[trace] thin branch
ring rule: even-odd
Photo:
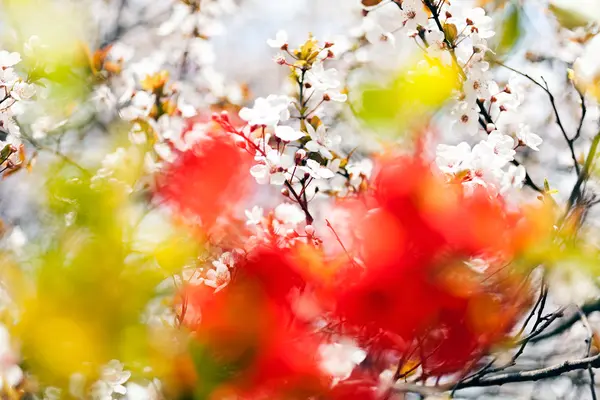
[[[572,139],[573,142],[579,139],[580,136],[582,131],[584,121],[587,114],[587,108],[584,95],[580,90],[575,87],[575,89],[577,92],[580,98],[581,102],[581,107],[582,113],[579,124],[576,134]]]
[[[494,60],[493,62],[501,66],[526,78],[546,92],[549,98],[556,120],[556,122],[569,148],[574,164],[576,173],[580,174],[580,168],[574,149],[574,142],[579,136],[584,117],[585,117],[585,112],[580,122],[580,126],[575,136],[571,140],[569,137],[564,126],[556,105],[556,99],[550,90],[546,81],[542,76],[543,85],[529,75],[506,65],[500,61]]]
[[[573,188],[568,200],[566,213],[565,216],[569,213],[571,209],[582,197],[581,186],[589,177],[591,169],[597,150],[600,140],[600,132],[595,135],[593,140],[592,145],[586,158],[585,164],[583,170],[579,173],[577,181]]]
[[[580,317],[582,323],[586,329],[587,333],[586,342],[586,357],[590,356],[592,348],[592,343],[594,335],[593,331],[590,325],[586,315],[579,307],[578,309],[578,313]],[[592,400],[597,400],[596,392],[595,387],[595,378],[593,369],[590,365],[588,371],[590,378],[590,387],[592,396]]]
[[[573,361],[566,361],[560,364],[534,370],[502,373],[482,378],[478,378],[468,381],[461,382],[457,385],[457,389],[473,387],[483,387],[498,386],[509,383],[526,382],[530,382],[548,378],[556,377],[565,373],[573,371],[591,368],[596,368],[600,367],[600,354]]]
[[[563,319],[560,324],[551,330],[547,332],[542,333],[531,339],[532,342],[536,342],[551,338],[558,335],[563,333],[572,327],[576,323],[580,321],[580,316],[576,313],[567,318]],[[594,312],[600,311],[600,299],[596,300],[583,305],[579,308],[584,315],[589,315]]]

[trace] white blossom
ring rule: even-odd
[[[321,368],[337,380],[343,380],[348,378],[356,366],[362,362],[366,357],[367,353],[361,349],[352,341],[340,341],[342,342],[328,344],[324,344],[319,347],[319,353],[321,357]]]
[[[330,150],[330,149],[341,142],[341,137],[338,135],[329,135],[326,128],[323,124],[319,125],[315,131],[311,124],[307,124],[306,127],[311,140],[305,144],[305,148],[312,152],[317,152],[321,154],[324,158],[329,159],[334,158]]]
[[[127,391],[126,387],[124,385],[129,379],[131,376],[131,371],[125,371],[122,363],[114,359],[101,368],[100,373],[100,380],[94,383],[90,389],[92,398],[100,400],[107,400],[112,399],[112,394],[115,393],[121,395],[125,395]]]
[[[276,34],[276,35],[275,39],[268,39],[267,42],[268,45],[273,48],[281,48],[288,43],[288,35],[286,31],[284,30],[279,30]]]
[[[209,269],[206,274],[206,277],[203,281],[204,284],[210,287],[214,288],[218,291],[227,285],[231,279],[231,274],[227,265],[225,265],[221,260],[216,260],[212,262],[213,268]]]
[[[268,126],[276,126],[281,121],[287,121],[290,117],[290,113],[288,108],[292,102],[291,98],[287,96],[270,95],[266,98],[257,98],[252,108],[245,107],[240,110],[239,115],[243,120],[247,121],[250,125],[257,126],[263,125]]]
[[[138,91],[133,96],[130,101],[130,105],[124,108],[120,111],[120,115],[124,120],[131,121],[137,118],[142,118],[148,116],[151,110],[155,103],[156,96],[145,91]]]
[[[532,132],[530,126],[525,124],[521,123],[516,133],[517,138],[523,143],[530,148],[535,151],[539,151],[538,146],[542,144],[543,140],[540,136]]]
[[[436,163],[439,169],[443,172],[451,174],[455,174],[462,171],[470,168],[471,154],[471,148],[468,143],[462,142],[455,146],[439,144],[436,149]]]
[[[300,223],[305,220],[305,215],[301,208],[298,205],[289,203],[282,203],[275,208],[274,212],[277,219],[284,223],[289,224],[295,225]]]
[[[287,126],[277,126],[275,129],[275,136],[283,141],[288,142],[296,141],[305,136],[305,132],[295,130],[294,128]]]
[[[459,102],[454,112],[456,119],[456,123],[455,127],[459,128],[463,131],[472,136],[476,135],[479,131],[480,127],[479,118],[479,112],[473,105],[465,101],[461,101],[463,102]]]
[[[251,210],[245,210],[245,215],[247,219],[246,221],[246,225],[250,225],[251,226],[260,224],[263,218],[263,216],[264,212],[262,208],[258,206],[254,206]]]
[[[477,27],[478,33],[481,38],[487,38],[491,37],[495,35],[495,33],[492,29],[493,25],[493,21],[491,17],[487,16],[485,10],[479,6],[475,8],[469,8],[465,14],[465,18],[468,24],[473,25]]]
[[[21,60],[21,56],[19,53],[15,52],[10,52],[3,50],[1,51],[0,52],[0,69],[6,68],[8,67],[12,67],[19,63]]]
[[[421,0],[404,0],[402,3],[402,8],[401,12],[404,23],[404,27],[409,30],[415,30],[419,26],[423,26],[427,25],[428,20],[428,16],[426,13]]]
[[[16,100],[22,101],[31,99],[34,95],[36,91],[35,85],[23,81],[19,81],[14,84],[12,89],[10,93],[12,97]]]
[[[309,158],[306,162],[306,167],[301,168],[305,171],[309,173],[313,178],[320,179],[329,179],[334,177],[335,173],[330,169],[321,165],[316,161]]]

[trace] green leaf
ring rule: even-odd
[[[512,52],[512,51],[518,43],[523,35],[522,10],[521,6],[511,3],[506,6],[500,27],[496,28],[498,33],[496,40],[495,52],[498,58],[502,58]]]
[[[562,27],[569,29],[574,29],[580,27],[584,27],[588,25],[594,17],[584,14],[577,10],[565,7],[559,6],[553,3],[549,4],[549,9],[554,15]]]

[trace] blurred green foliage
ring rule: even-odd
[[[354,107],[358,116],[384,138],[392,138],[403,137],[417,131],[425,126],[432,115],[448,100],[455,90],[460,89],[460,78],[458,70],[450,65],[446,65],[436,58],[414,63],[398,73],[391,79],[383,85],[370,83],[359,88],[360,104]]]
[[[90,92],[92,72],[90,65],[89,51],[85,45],[89,28],[88,19],[81,6],[76,7],[73,2],[40,0],[6,0],[3,4],[5,13],[4,20],[17,35],[17,50],[23,55],[23,61],[19,66],[28,72],[28,81],[50,89],[50,94],[45,98],[38,98],[38,103],[44,104],[45,112],[62,116],[68,116]]]
[[[519,42],[525,32],[524,28],[523,13],[522,6],[514,2],[508,2],[505,6],[496,28],[496,34],[493,47],[495,55],[497,58],[501,59],[512,53],[513,50]]]
[[[48,208],[56,223],[46,227],[44,242],[39,251],[28,255],[31,266],[13,281],[12,290],[22,313],[14,332],[21,340],[24,360],[41,381],[65,388],[69,378],[75,372],[84,374],[89,382],[94,379],[100,366],[112,359],[118,359],[130,365],[157,366],[164,369],[165,360],[160,355],[170,356],[163,344],[154,342],[152,333],[142,319],[148,303],[156,294],[157,285],[187,262],[193,261],[198,249],[192,238],[176,229],[169,233],[159,232],[156,248],[162,249],[158,258],[153,245],[143,252],[136,244],[136,230],[139,226],[140,216],[126,191],[109,180],[92,180],[85,172],[68,165],[58,165],[48,174],[47,185]],[[157,347],[164,346],[160,352]]]

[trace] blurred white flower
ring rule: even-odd
[[[204,284],[210,287],[214,288],[218,291],[219,290],[228,284],[231,279],[231,275],[228,266],[219,260],[216,260],[212,262],[214,268],[209,269],[206,274],[206,277],[203,281]]]
[[[13,68],[6,68],[4,69],[0,68],[0,85],[9,87],[16,83],[16,82],[19,78],[17,74],[15,72]]]
[[[0,69],[11,67],[17,64],[21,61],[21,56],[19,53],[15,52],[10,52],[3,50],[1,51],[0,52]]]
[[[513,138],[507,135],[501,133],[496,130],[489,134],[487,139],[474,146],[473,153],[484,163],[493,168],[502,168],[509,162],[513,160],[516,153],[514,149],[515,145]]]
[[[43,400],[60,400],[61,398],[61,390],[58,388],[50,386],[45,389],[44,392],[43,396]]]
[[[306,77],[308,81],[316,90],[325,92],[330,89],[335,89],[339,87],[341,83],[338,77],[339,73],[335,68],[330,68],[325,71],[323,63],[315,63],[309,71],[307,72]]]
[[[35,95],[36,89],[35,85],[23,81],[19,81],[14,84],[10,93],[13,98],[20,101],[28,100]]]
[[[14,387],[20,383],[24,375],[18,364],[19,360],[18,354],[13,349],[10,339],[10,335],[6,327],[2,324],[0,324],[0,389],[6,390],[9,387]]]
[[[312,152],[317,152],[321,154],[324,158],[329,159],[333,158],[333,156],[329,149],[341,142],[341,137],[338,135],[329,135],[326,128],[323,124],[319,125],[315,131],[311,124],[306,124],[306,128],[311,140],[305,144],[305,148]]]
[[[495,32],[492,30],[493,26],[493,21],[491,17],[487,16],[485,10],[479,6],[475,8],[467,8],[465,15],[465,21],[469,25],[474,25],[477,29],[478,33],[480,37],[486,39],[491,37],[495,35]]]
[[[455,115],[457,123],[454,126],[459,128],[468,134],[472,136],[476,135],[479,131],[480,126],[479,121],[479,114],[477,110],[470,103],[465,101],[460,101],[453,112],[454,116]]]
[[[295,225],[300,223],[305,220],[305,215],[301,208],[298,205],[289,203],[282,203],[275,208],[274,212],[277,219],[284,223]]]
[[[363,361],[366,357],[367,353],[361,349],[353,342],[348,340],[349,341],[342,341],[338,343],[324,344],[319,347],[319,352],[321,359],[321,368],[333,377],[337,381],[347,379],[351,374],[355,367]]]
[[[273,48],[281,48],[288,43],[288,35],[286,31],[284,30],[279,30],[276,34],[276,35],[275,39],[268,39],[267,42],[268,45]]]
[[[306,167],[301,168],[305,171],[309,173],[313,178],[320,179],[329,179],[334,177],[335,173],[330,169],[321,165],[316,161],[309,158],[306,162]]]
[[[404,28],[411,30],[415,30],[419,26],[426,26],[428,22],[428,16],[424,9],[423,4],[421,0],[405,0],[400,4],[402,4],[402,8],[401,12],[404,23]]]
[[[131,382],[127,383],[127,391],[126,400],[157,400],[162,398],[160,391],[161,384],[158,379],[154,379],[146,385],[142,385],[137,383]]]
[[[264,212],[262,208],[257,206],[255,206],[250,210],[245,210],[245,214],[247,219],[246,224],[251,226],[260,224],[263,218],[263,214]]]
[[[338,76],[339,72],[334,68],[324,69],[323,62],[314,64],[312,68],[307,72],[306,77],[307,81],[312,85],[315,91],[328,96],[331,101],[344,102],[347,100],[347,95],[342,93],[338,90],[334,90],[340,88],[341,82]]]
[[[469,163],[471,158],[471,148],[468,143],[462,142],[456,146],[441,144],[439,144],[436,149],[436,163],[439,169],[444,173],[455,174],[467,169],[469,169],[470,165]]]
[[[517,166],[510,164],[507,171],[502,175],[500,186],[500,193],[504,193],[509,190],[513,188],[519,189],[522,187],[526,177],[526,172],[525,168],[521,165]]]
[[[240,110],[239,117],[246,121],[251,125],[256,126],[262,125],[269,126],[276,126],[281,121],[287,121],[290,117],[290,113],[288,108],[292,102],[292,98],[286,96],[270,95],[266,98],[257,98],[252,108],[245,107]]]
[[[287,126],[276,126],[275,129],[275,136],[282,140],[286,142],[290,142],[298,140],[306,135],[304,132],[295,130],[294,128]]]
[[[120,110],[120,114],[123,119],[129,121],[139,118],[148,116],[151,110],[155,103],[156,98],[154,94],[151,94],[145,91],[138,91],[131,99],[130,105]]]
[[[540,151],[539,150],[538,146],[543,143],[543,139],[539,136],[531,131],[530,126],[525,124],[521,123],[516,133],[518,139],[530,148],[536,151]]]
[[[100,380],[93,384],[90,389],[92,398],[100,400],[107,400],[112,399],[112,393],[123,395],[127,394],[127,390],[124,384],[128,381],[131,376],[131,371],[124,371],[124,365],[117,360],[113,359],[100,369]]]
[[[21,228],[16,225],[11,231],[6,240],[8,246],[14,253],[20,254],[24,246],[27,244],[28,240],[25,234]]]

